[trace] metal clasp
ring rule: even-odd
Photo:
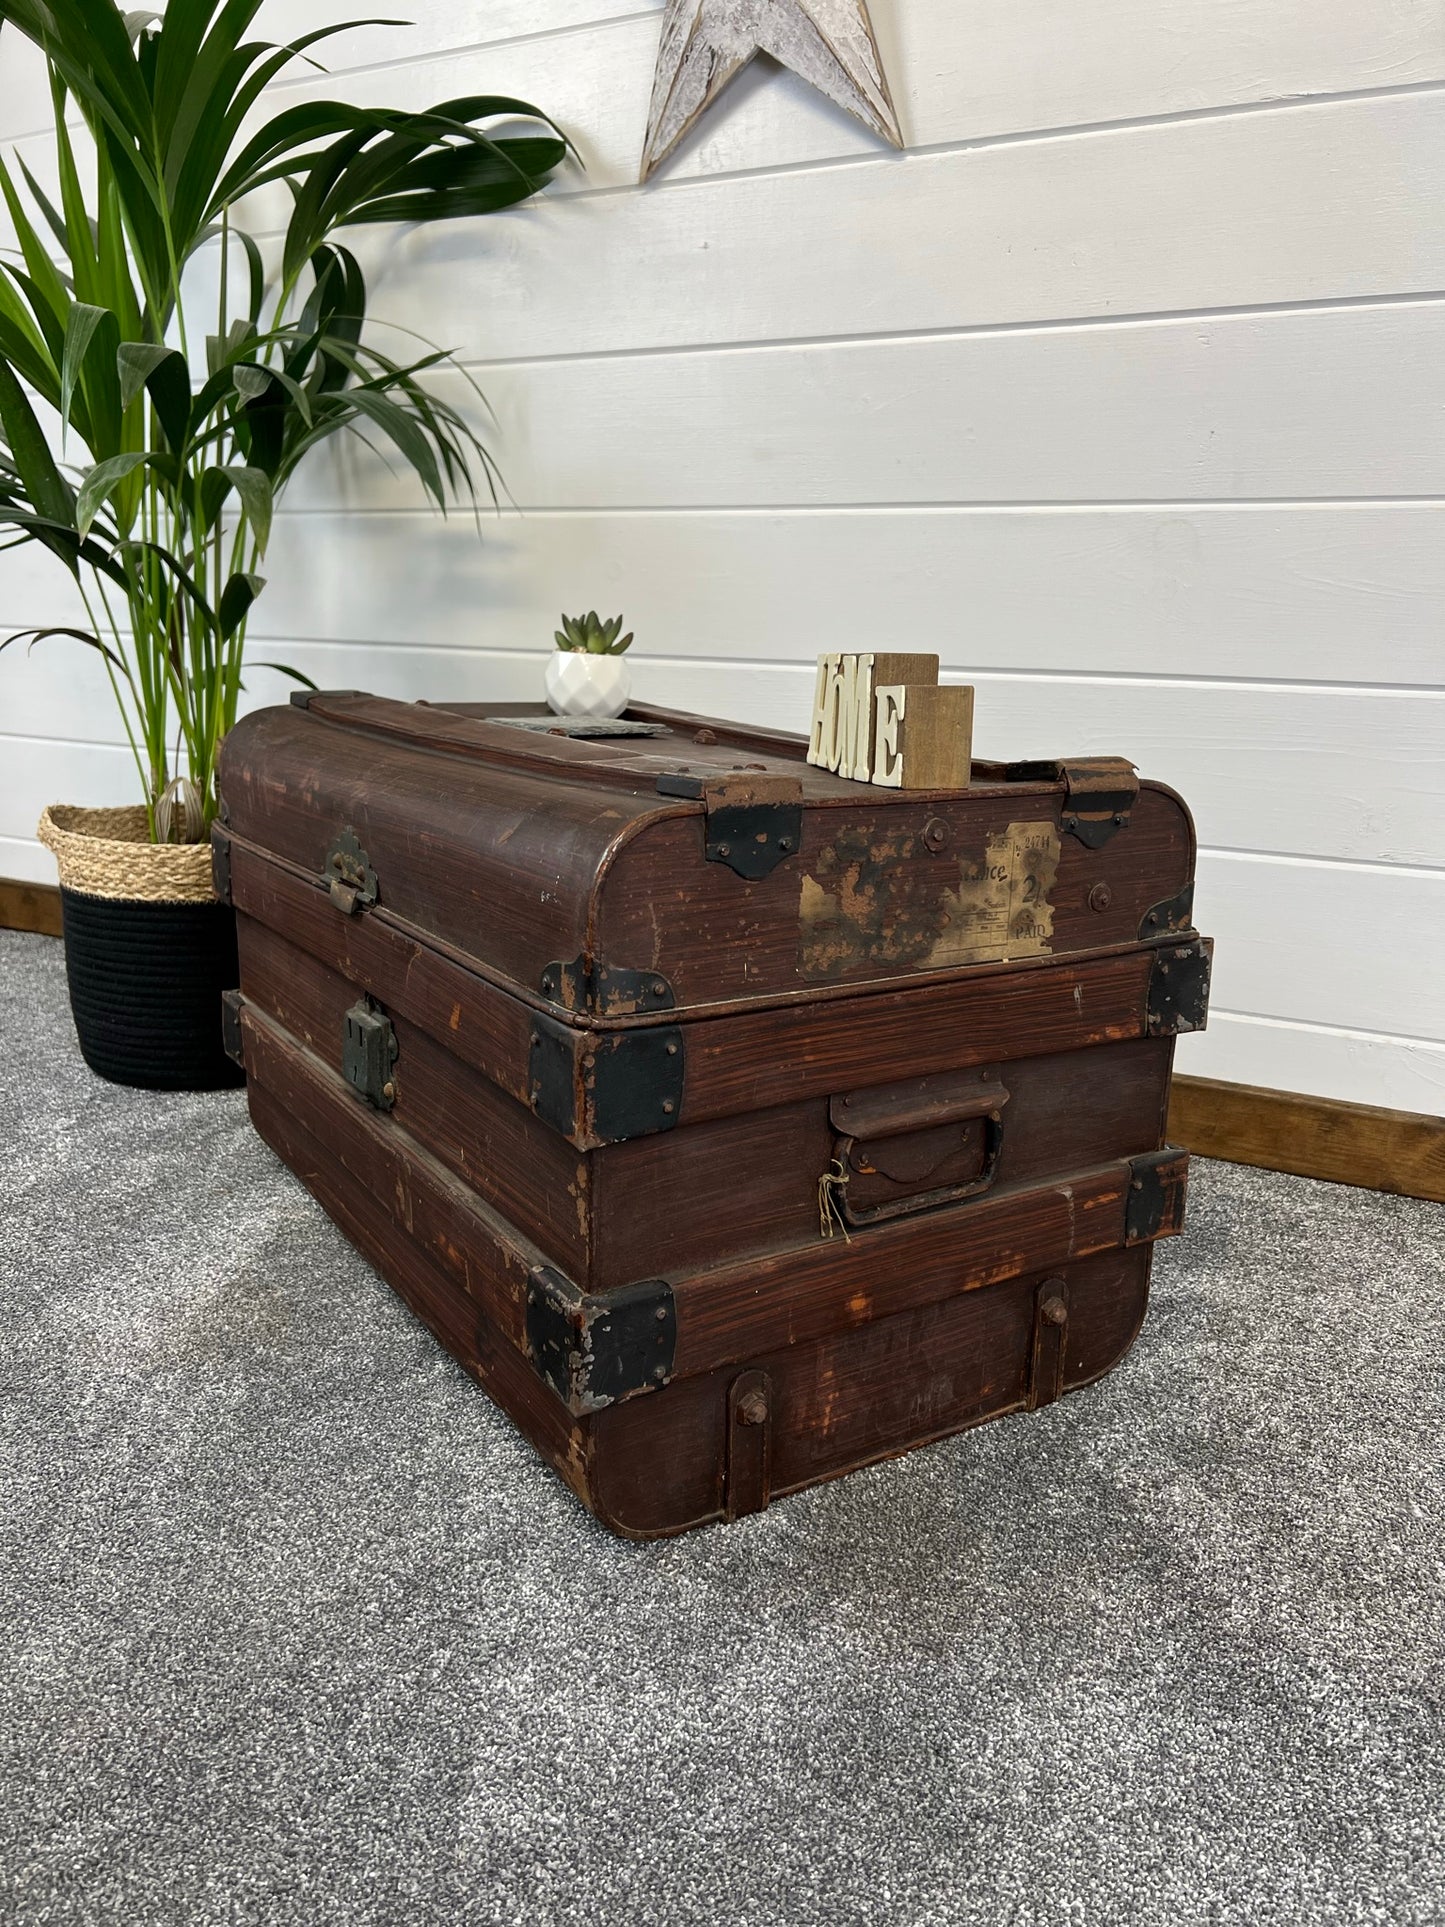
[[[346,1012],[343,1045],[343,1073],[349,1083],[366,1102],[376,1109],[390,1109],[395,1105],[396,1093],[393,1069],[398,1053],[398,1043],[390,1019],[369,1003],[363,1000]]]
[[[374,906],[378,899],[378,878],[353,829],[347,828],[334,840],[327,852],[325,877],[332,903],[345,915],[354,915],[361,908]]]

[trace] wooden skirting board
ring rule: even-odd
[[[1188,1076],[1175,1079],[1169,1124],[1170,1141],[1198,1155],[1445,1203],[1445,1119]],[[0,879],[0,927],[61,935],[60,897],[56,886]]]
[[[57,886],[21,882],[0,878],[0,927],[58,936],[62,934],[60,894]]]
[[[1169,1121],[1169,1140],[1198,1155],[1445,1203],[1445,1118],[1417,1114],[1213,1080],[1179,1076],[1174,1082]]]

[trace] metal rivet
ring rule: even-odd
[[[669,1042],[665,1048],[667,1056],[676,1056],[678,1053],[679,1046],[674,1042]]]
[[[544,975],[542,979],[542,989],[549,994],[553,992],[555,988],[555,978],[550,975]]]
[[[666,995],[667,991],[667,984],[661,980],[657,980],[651,985],[652,994],[658,997],[662,997]]]
[[[1116,825],[1122,826],[1126,819],[1122,813],[1116,813],[1113,820]]]
[[[1131,1190],[1137,1192],[1142,1191],[1143,1187],[1143,1180],[1137,1177],[1131,1180]]]
[[[1106,911],[1112,904],[1112,889],[1108,883],[1100,882],[1091,888],[1087,901],[1090,909],[1100,913]]]
[[[540,1033],[533,1031],[530,1036],[530,1042],[531,1046],[535,1047],[539,1045],[541,1040]]]
[[[794,846],[792,837],[780,837],[778,840],[778,848],[785,853],[791,852]]]
[[[660,1323],[666,1322],[668,1314],[666,1307],[660,1306],[656,1309],[655,1316],[656,1321]]]
[[[662,1108],[664,1114],[672,1114],[675,1110],[675,1104],[673,1100],[668,1099],[663,1101]]]
[[[717,847],[717,853],[720,858],[727,858],[730,854],[730,846],[726,844],[719,844]]]
[[[738,1403],[737,1416],[739,1423],[745,1426],[756,1426],[764,1423],[768,1415],[767,1401],[761,1391],[753,1391]]]
[[[667,1368],[663,1365],[659,1365],[653,1369],[652,1376],[655,1381],[661,1382],[665,1381],[668,1375]]]
[[[388,1081],[382,1086],[382,1095],[389,1101],[393,1101],[396,1095],[394,1082]]]
[[[1051,1298],[1043,1302],[1041,1310],[1043,1316],[1047,1322],[1057,1325],[1061,1325],[1066,1322],[1067,1314],[1067,1307],[1060,1298]]]

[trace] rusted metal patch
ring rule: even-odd
[[[1054,917],[1051,897],[1057,875],[1061,843],[1055,823],[1046,820],[1011,823],[988,838],[980,856],[942,857],[926,835],[890,829],[872,837],[858,826],[824,848],[800,884],[800,974],[813,981],[842,978],[881,966],[929,969],[1050,954]]]

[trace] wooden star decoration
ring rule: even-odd
[[[667,0],[640,178],[645,181],[729,83],[760,52],[773,56],[898,148],[904,144],[864,0]]]

